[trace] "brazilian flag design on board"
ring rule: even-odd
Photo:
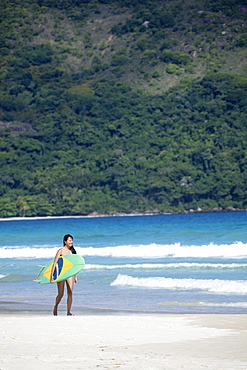
[[[65,280],[81,271],[85,264],[84,258],[76,254],[72,254],[66,255],[60,257],[56,265],[54,270],[52,283],[53,283]],[[41,284],[50,284],[50,279],[51,273],[54,261],[53,260],[49,262],[44,266],[43,266],[38,275],[36,281]]]

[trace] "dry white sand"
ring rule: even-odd
[[[69,317],[65,316],[25,315],[0,315],[0,370],[15,370],[23,369],[28,370],[85,369],[122,369],[126,370],[181,369],[209,369],[226,370],[247,369],[247,315],[88,315]]]

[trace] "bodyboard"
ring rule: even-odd
[[[54,260],[48,262],[40,271],[35,281],[41,284],[46,284],[58,282],[68,279],[70,277],[75,275],[81,271],[85,265],[84,259],[80,255],[74,254],[67,254],[69,255],[64,255],[59,258],[53,273],[53,279],[50,283],[50,277],[54,261]]]

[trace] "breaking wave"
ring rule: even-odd
[[[193,290],[202,290],[215,293],[222,294],[247,294],[247,281],[243,280],[227,280],[211,279],[207,280],[203,279],[178,279],[158,277],[142,278],[135,277],[124,275],[119,274],[115,280],[110,284],[113,286],[148,288],[154,289]]]
[[[85,257],[90,256],[110,257],[121,258],[154,258],[177,257],[185,258],[189,257],[194,258],[208,258],[212,257],[235,258],[247,258],[247,244],[240,242],[236,242],[230,245],[224,244],[214,244],[212,243],[200,246],[196,245],[189,246],[178,243],[170,244],[127,245],[123,245],[111,247],[76,247],[77,253]],[[14,246],[12,247],[1,247],[0,252],[1,258],[53,258],[58,248],[56,247],[41,246],[25,247]]]

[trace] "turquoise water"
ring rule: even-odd
[[[24,313],[48,313],[52,311],[56,290],[56,284],[41,285],[34,282],[41,266],[54,257],[58,248],[62,246],[63,235],[69,233],[74,236],[74,245],[78,253],[85,257],[86,265],[79,275],[79,284],[75,286],[74,293],[73,312],[78,314],[91,313],[126,313],[130,312],[149,313],[247,313],[247,212],[232,212],[230,213],[206,213],[177,215],[69,218],[60,218],[5,220],[0,221],[1,238],[0,251],[0,312],[5,313],[15,312]],[[65,313],[66,296],[60,307],[61,315]]]

